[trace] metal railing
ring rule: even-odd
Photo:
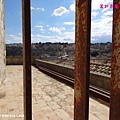
[[[74,92],[74,120],[88,120],[89,116],[88,117],[89,103],[89,79],[90,51],[90,32],[91,26],[90,28],[91,20],[91,0],[76,0],[76,8],[75,39],[75,76],[74,81],[75,79]],[[120,113],[119,115],[120,109],[120,7],[117,9],[113,8],[113,23],[112,44],[112,58],[111,79],[111,84],[110,103],[110,120],[120,120]],[[24,85],[24,120],[32,120],[32,94],[31,96],[32,91],[31,84],[32,84],[31,79],[31,35],[30,8],[30,0],[22,0],[22,11],[23,17],[22,15],[23,27],[23,64],[24,70],[23,68],[24,74],[24,81],[23,79]],[[118,0],[113,0],[113,4],[119,4],[120,6],[120,1]]]

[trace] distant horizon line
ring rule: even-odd
[[[52,44],[57,43],[63,43],[72,44],[76,44],[74,43],[64,42],[35,42],[30,44],[34,44],[38,43],[39,45],[39,43],[43,44],[44,43],[44,44],[48,43]],[[91,44],[104,43],[113,43],[111,42],[107,41],[109,42],[99,42],[89,43]],[[24,44],[22,43],[4,43],[7,44]]]

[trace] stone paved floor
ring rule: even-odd
[[[32,67],[33,89],[33,120],[73,120],[74,113],[74,100],[73,98],[74,90],[71,88],[40,72],[36,68]],[[23,120],[23,117],[19,115],[23,115],[23,73],[23,69],[21,65],[14,65],[16,66],[11,65],[6,67],[7,73],[6,80],[2,86],[0,88],[0,120]],[[95,100],[91,98],[90,99],[90,119],[88,120],[108,120],[109,114],[109,107],[106,106]],[[15,117],[9,115],[16,115]]]

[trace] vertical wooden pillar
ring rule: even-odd
[[[76,18],[75,35],[75,68],[74,77],[75,81],[74,86],[74,120],[88,120],[89,104],[89,79],[90,55],[90,43],[91,21],[91,0],[76,0]]]
[[[23,78],[24,94],[24,120],[32,120],[32,87],[31,83],[32,85],[31,76],[31,25],[30,10],[30,0],[22,0],[22,27],[23,43],[23,76],[24,80]]]
[[[111,86],[110,90],[111,88],[110,95],[110,120],[120,120],[120,0],[113,0],[113,4],[115,5],[116,3],[118,6],[118,8],[115,8],[114,6],[113,11],[113,26],[112,41],[112,59],[111,74]]]

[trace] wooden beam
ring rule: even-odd
[[[31,25],[30,10],[30,0],[22,0],[22,29],[23,45],[23,83],[24,89],[23,87],[24,93],[24,120],[32,120],[32,88],[31,73]]]
[[[88,120],[89,110],[89,79],[90,61],[90,41],[91,23],[91,0],[76,0],[76,14],[75,39],[75,70],[74,77],[75,75],[74,85],[74,120]]]
[[[120,120],[120,0],[113,0],[113,6],[114,4],[113,13],[113,25],[112,40],[112,58],[111,75],[111,79],[110,84],[111,82],[110,93],[110,120]]]

